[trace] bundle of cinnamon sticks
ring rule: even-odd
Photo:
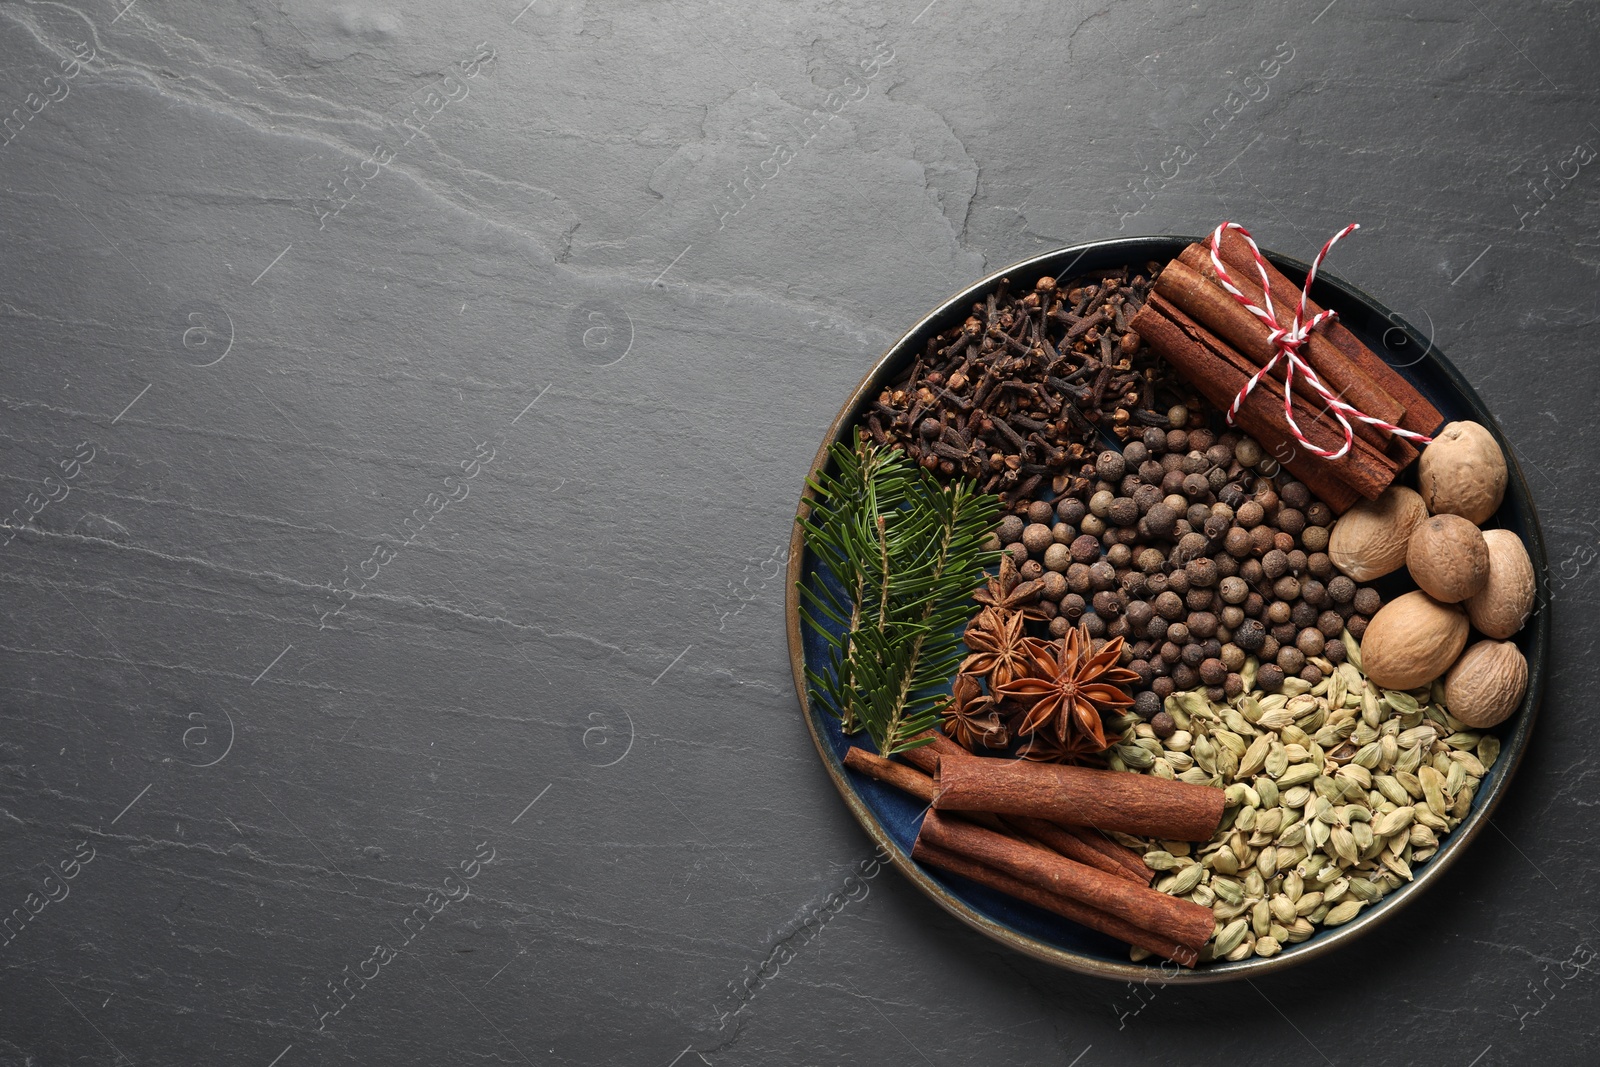
[[[1143,776],[975,756],[938,734],[932,744],[903,754],[918,766],[907,766],[854,747],[846,753],[845,765],[930,802],[913,850],[912,858],[997,890],[1185,966],[1193,966],[1215,928],[1210,909],[1151,889],[1152,873],[1136,853],[1104,836],[1101,829],[1152,835],[1170,840],[1208,840],[1220,823],[1224,802],[1222,790]]]
[[[1245,309],[1221,286],[1207,245],[1192,244],[1164,268],[1147,303],[1131,321],[1132,328],[1211,402],[1227,411],[1249,378],[1275,354],[1266,323]],[[1360,498],[1375,499],[1417,455],[1417,450],[1402,437],[1351,418],[1356,437],[1349,453],[1338,460],[1325,460],[1297,443],[1285,422],[1283,361],[1248,395],[1235,421],[1336,513],[1343,513]],[[1335,319],[1313,331],[1299,353],[1334,394],[1360,411],[1410,431],[1431,434],[1444,421],[1440,413],[1421,393]],[[1336,450],[1345,440],[1333,412],[1302,377],[1295,379],[1295,418],[1306,437],[1322,449]],[[1229,229],[1221,242],[1220,254],[1232,283],[1259,307],[1266,307],[1254,256],[1243,236]],[[1279,325],[1290,326],[1300,297],[1299,290],[1283,273],[1268,265],[1271,294]],[[1323,310],[1308,300],[1307,319]]]

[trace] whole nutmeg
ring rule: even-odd
[[[1467,599],[1465,606],[1474,626],[1489,638],[1507,639],[1521,629],[1533,607],[1536,590],[1536,580],[1531,560],[1521,539],[1510,530],[1494,529],[1483,532],[1489,559],[1487,582],[1479,591]]]
[[[1421,495],[1405,486],[1392,485],[1375,500],[1357,502],[1333,526],[1326,550],[1336,568],[1358,582],[1366,582],[1396,570],[1405,563],[1408,543],[1415,528],[1427,518],[1428,510]]]
[[[1478,593],[1487,581],[1489,570],[1489,554],[1484,536],[1474,524],[1456,514],[1438,514],[1427,519],[1416,527],[1408,543],[1406,563],[1418,585],[1436,599],[1448,603],[1458,603]]]
[[[1507,485],[1508,471],[1503,452],[1491,433],[1476,422],[1463,421],[1448,423],[1423,451],[1418,463],[1418,481],[1422,497],[1430,512],[1456,514],[1475,524],[1482,524],[1499,508]]]
[[[1361,641],[1361,658],[1364,671],[1373,683],[1385,689],[1406,690],[1428,683],[1442,675],[1459,656],[1467,641],[1469,626],[1467,615],[1460,605],[1441,603],[1420,590],[1404,594],[1382,607],[1366,626]]]
[[[1520,703],[1528,682],[1528,665],[1521,651],[1512,642],[1492,639],[1479,641],[1466,651],[1450,670],[1445,680],[1445,698],[1450,714],[1469,726],[1482,729],[1494,726],[1508,718]]]

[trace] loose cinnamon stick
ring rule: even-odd
[[[902,751],[898,755],[925,774],[930,775],[936,773],[939,765],[939,755],[933,745],[924,745],[914,749]]]
[[[1006,815],[1022,815],[1170,840],[1208,841],[1219,826],[1224,807],[1224,795],[1221,789],[1129,773],[1014,760],[945,759],[940,765],[933,802],[934,810],[983,811]]]
[[[1069,829],[1039,818],[1026,816],[1005,816],[1000,821],[1017,832],[1031,837],[1065,857],[1148,887],[1155,873],[1139,861],[1142,873],[1137,873],[1114,857],[1098,850]]]
[[[919,837],[913,849],[913,858],[925,864],[943,869],[1058,915],[1185,966],[1194,966],[1198,957],[1195,950],[1092,907],[1048,892],[953,852],[929,844]]]
[[[1211,345],[1205,344],[1206,333],[1195,324],[1186,329],[1166,309],[1155,303],[1162,298],[1154,297],[1132,319],[1130,326],[1214,404],[1227,409],[1249,376],[1232,368],[1217,350],[1224,346],[1213,338]],[[1297,449],[1282,422],[1281,402],[1273,418],[1256,401],[1259,389],[1242,406],[1239,417],[1240,424],[1272,455],[1292,455],[1284,465],[1338,515],[1345,511],[1364,495],[1346,483],[1331,465],[1301,449]]]
[[[1075,836],[1086,846],[1100,853],[1121,866],[1146,884],[1153,881],[1155,872],[1145,865],[1141,855],[1111,839],[1097,830],[1089,827],[1062,825],[1061,829]]]
[[[1260,367],[1277,355],[1266,323],[1248,311],[1218,283],[1207,249],[1194,243],[1164,268],[1156,281],[1157,291]],[[1403,413],[1401,405],[1379,387],[1318,332],[1312,332],[1300,352],[1320,378],[1338,397],[1365,413],[1395,424]],[[1352,419],[1353,429],[1381,451],[1392,434]],[[1263,306],[1262,290],[1243,278],[1233,277],[1234,284],[1259,306]],[[1307,386],[1301,397],[1316,410],[1324,405],[1322,399]],[[1293,306],[1286,310],[1274,304],[1280,320],[1292,320]]]
[[[1363,344],[1341,323],[1334,321],[1324,328],[1325,337],[1348,358],[1401,404],[1404,412],[1398,424],[1405,429],[1430,435],[1445,421],[1442,414],[1402,375]],[[1221,257],[1235,275],[1246,270],[1255,278],[1254,258],[1243,237],[1234,230],[1225,231],[1220,247]],[[1275,303],[1298,300],[1300,289],[1270,262],[1267,270]],[[1307,314],[1318,314],[1323,308],[1308,299]]]
[[[845,766],[904,791],[926,802],[931,802],[935,791],[933,779],[919,770],[897,763],[858,747],[850,747],[842,760]]]
[[[932,743],[898,753],[900,756],[930,775],[936,773],[940,755],[951,755],[972,758],[972,754],[935,728],[916,735],[913,739],[932,737]]]
[[[1033,844],[1009,838],[971,824],[942,817],[936,809],[926,814],[917,841],[973,860],[1024,883],[1087,905],[1197,951],[1210,939],[1214,928],[1214,916],[1209,908],[1131,883],[1126,879],[1061,857]],[[1143,776],[1120,774],[1128,779]]]
[[[934,791],[934,781],[930,773],[925,773],[916,767],[900,764],[858,747],[848,749],[843,760],[845,766],[904,791],[930,804]],[[999,832],[1011,832],[994,814],[972,811],[965,816],[973,822]],[[931,751],[934,746],[923,746],[915,751]],[[937,770],[936,754],[930,767]]]

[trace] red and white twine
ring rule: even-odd
[[[1338,316],[1329,308],[1306,320],[1306,305],[1318,268],[1335,243],[1360,227],[1356,222],[1346,226],[1324,244],[1310,266],[1291,325],[1282,328],[1276,319],[1267,264],[1249,232],[1241,225],[1225,221],[1212,233],[1209,244],[1211,259],[1220,284],[1239,304],[1270,327],[1268,340],[1277,351],[1245,384],[1226,413],[1230,425],[1247,396],[1281,359],[1285,361],[1284,384],[1284,410],[1288,427],[1295,439],[1313,453],[1327,460],[1338,460],[1352,449],[1354,434],[1347,416],[1425,445],[1432,439],[1366,414],[1348,404],[1327,387],[1299,353],[1313,330]],[[1344,444],[1335,451],[1326,450],[1311,442],[1298,427],[1293,410],[1293,383],[1297,372],[1303,374],[1313,391],[1325,401],[1343,431]],[[1253,255],[1260,278],[1265,308],[1256,304],[1235,286],[1220,255],[1220,244],[1226,230],[1235,230],[1242,236]]]

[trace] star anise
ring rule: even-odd
[[[980,675],[987,678],[992,688],[997,688],[1027,674],[1044,647],[1044,643],[1025,635],[1023,613],[987,606],[967,627],[963,640],[974,651],[962,661],[959,670],[960,674]]]
[[[1048,734],[1075,756],[1104,750],[1108,743],[1100,714],[1128,707],[1134,702],[1125,687],[1139,681],[1137,673],[1117,665],[1123,646],[1122,638],[1113,638],[1095,653],[1088,630],[1080,625],[1051,646],[1036,642],[1031,649],[1030,676],[1018,677],[996,688],[997,695],[1033,702],[1018,729],[1018,734]]]
[[[956,742],[969,750],[975,750],[980,747],[1003,748],[1008,742],[1007,732],[1000,718],[995,698],[984,692],[977,678],[972,675],[959,674],[953,683],[951,700],[943,708],[944,721],[942,725],[944,732]]]
[[[1016,564],[1009,554],[1002,554],[999,574],[991,578],[972,595],[974,600],[988,607],[1010,612],[1019,612],[1027,619],[1043,621],[1046,617],[1039,605],[1039,594],[1044,586],[1041,580],[1022,581]]]
[[[1066,743],[1059,742],[1052,732],[1045,731],[1029,735],[1016,751],[1018,759],[1040,762],[1065,763],[1103,763],[1094,749],[1092,739],[1077,734]]]

